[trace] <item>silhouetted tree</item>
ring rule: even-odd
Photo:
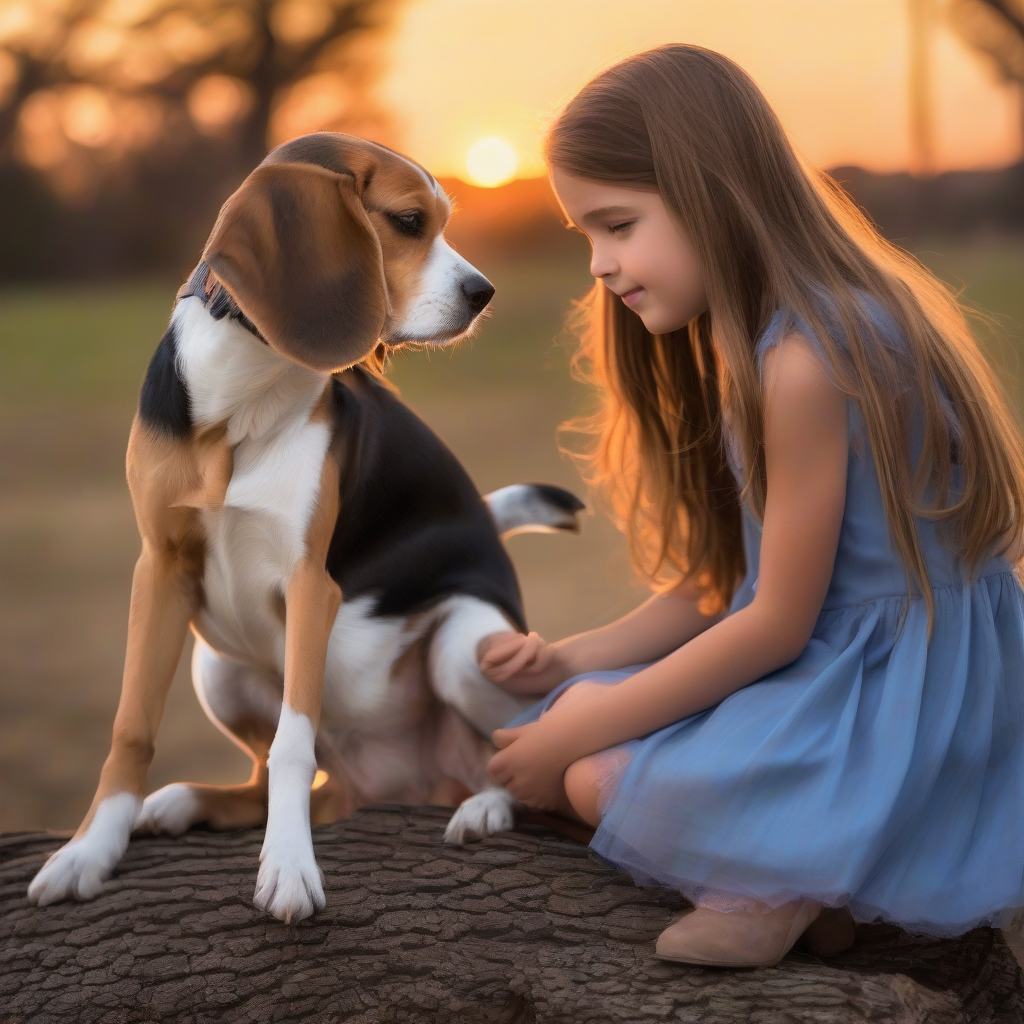
[[[934,172],[934,146],[932,126],[931,53],[931,32],[935,0],[907,0],[910,48],[909,59],[909,95],[911,139],[911,169],[918,174],[930,174]]]
[[[25,204],[42,210],[37,179],[41,176],[61,202],[79,211],[78,223],[103,226],[109,238],[147,226],[181,235],[176,216],[189,224],[208,215],[272,145],[305,131],[330,128],[387,140],[391,136],[389,119],[371,91],[381,69],[386,30],[399,0],[0,0],[0,192],[0,220],[7,242]],[[184,241],[151,239],[140,261],[137,245],[116,243],[98,262],[109,269],[161,265]],[[56,206],[34,220],[58,226],[58,239],[79,253],[82,266],[94,267],[87,229],[72,231]]]
[[[964,40],[990,58],[1000,76],[1006,81],[1014,83],[1024,93],[1024,0],[951,0],[949,7],[950,21]],[[1024,120],[1021,121],[1022,141],[1024,141]]]

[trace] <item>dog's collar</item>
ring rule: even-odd
[[[181,286],[176,296],[176,302],[188,297],[197,296],[216,320],[226,317],[236,322],[265,344],[266,340],[251,320],[243,313],[238,305],[223,286],[215,277],[211,278],[209,266],[202,259],[185,283]]]

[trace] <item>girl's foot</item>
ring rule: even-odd
[[[662,959],[705,966],[734,967],[768,967],[779,963],[821,911],[821,904],[799,899],[773,910],[721,912],[704,907],[697,908],[669,926],[657,939],[656,955]]]

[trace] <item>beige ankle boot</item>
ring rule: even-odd
[[[778,964],[820,912],[820,904],[800,899],[773,910],[721,912],[703,907],[685,915],[662,932],[657,941],[656,955],[662,959],[705,966],[736,967],[764,967]]]

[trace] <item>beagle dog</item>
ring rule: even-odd
[[[449,247],[444,237],[450,202],[430,173],[387,147],[326,131],[298,138],[275,149],[224,203],[195,272],[178,294],[168,327],[147,370],[128,444],[127,477],[143,546],[133,576],[125,668],[110,748],[91,807],[73,839],[49,858],[28,889],[37,904],[98,895],[136,832],[180,834],[196,824],[228,830],[266,824],[254,903],[282,921],[298,921],[326,904],[309,828],[371,802],[438,803],[456,807],[445,840],[459,843],[511,827],[516,800],[486,777],[491,735],[525,705],[480,674],[475,653],[480,640],[493,632],[526,629],[517,580],[499,534],[577,529],[578,498],[556,487],[519,484],[482,498],[453,454],[401,401],[382,377],[383,351],[409,343],[446,345],[469,332],[494,294],[490,282]],[[234,787],[173,783],[144,798],[145,784],[167,692],[190,624],[195,634],[192,680],[205,714],[254,761],[250,781]]]

